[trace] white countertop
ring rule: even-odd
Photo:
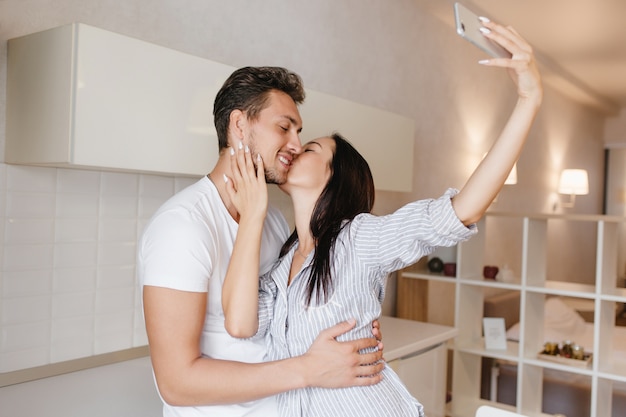
[[[156,390],[149,357],[140,358],[69,373],[0,388],[0,417],[157,417],[162,416],[162,404]]]
[[[161,403],[155,389],[149,358],[143,357],[136,359],[15,385],[0,388],[0,416],[23,417],[52,417],[79,416],[102,417],[114,415],[119,416],[148,417],[161,415]],[[390,317],[382,317],[380,320],[383,337],[385,359],[389,361],[429,350],[454,337],[458,332],[456,328]]]
[[[411,355],[421,351],[428,350],[441,344],[455,337],[458,333],[458,329],[453,327],[385,316],[380,318],[380,325],[382,333],[382,339],[384,347],[384,358],[388,361]]]

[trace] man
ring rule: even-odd
[[[218,136],[220,156],[212,171],[205,177],[174,196],[161,207],[147,225],[138,247],[138,273],[143,289],[144,312],[153,368],[158,389],[164,403],[164,416],[277,416],[274,394],[307,386],[338,387],[374,384],[380,380],[381,352],[359,354],[360,350],[378,346],[375,338],[339,343],[334,338],[352,328],[353,323],[341,323],[323,332],[305,355],[281,361],[263,363],[266,347],[264,341],[237,340],[226,334],[221,303],[221,287],[228,265],[237,231],[239,215],[230,201],[222,177],[231,174],[229,147],[248,146],[251,152],[262,157],[267,182],[280,184],[285,181],[291,162],[301,151],[299,135],[303,125],[296,105],[304,101],[304,90],[299,76],[284,69],[272,67],[246,67],[235,71],[224,84],[214,100],[214,120]],[[264,225],[261,248],[260,271],[266,272],[276,258],[289,232],[286,222],[277,210],[269,208]]]

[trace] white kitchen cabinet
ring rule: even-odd
[[[411,278],[455,286],[455,326],[460,331],[454,342],[452,400],[448,413],[453,417],[472,417],[479,406],[485,403],[507,409],[503,404],[480,400],[481,358],[486,357],[517,364],[517,402],[514,410],[525,415],[546,416],[541,412],[544,369],[561,371],[575,376],[586,377],[591,380],[591,406],[587,414],[591,417],[611,417],[611,398],[614,384],[626,382],[626,364],[621,357],[612,354],[612,339],[615,323],[616,304],[626,303],[626,289],[618,287],[618,230],[626,224],[626,218],[615,216],[585,215],[554,215],[542,214],[530,215],[488,212],[479,226],[480,233],[468,241],[458,245],[456,253],[457,272],[456,278],[430,273],[421,264],[401,272],[402,279]],[[591,302],[595,305],[594,314],[593,358],[588,368],[544,360],[537,355],[543,348],[544,304],[546,297],[556,295]],[[548,229],[550,222],[566,222],[569,228],[578,228],[591,225],[596,228],[595,286],[559,281],[547,275]],[[521,232],[521,272],[516,282],[506,283],[483,278],[482,270],[489,241],[485,238],[490,219],[497,218],[517,223]],[[507,350],[485,350],[482,325],[484,296],[486,290],[506,290],[520,292],[520,342],[507,342]]]
[[[381,329],[383,334],[384,356],[389,366],[395,371],[406,386],[410,393],[420,401],[424,407],[426,415],[430,417],[445,417],[445,411],[447,366],[447,342],[455,337],[458,332],[457,328],[385,316],[380,319]]]
[[[226,78],[234,71],[233,67],[83,24],[76,23],[8,40],[6,163],[14,164],[121,170],[189,175],[204,175],[210,171],[218,157],[218,144],[212,116],[214,98]],[[304,124],[302,139],[308,140],[337,131],[345,135],[370,163],[377,190],[411,191],[415,121],[406,117],[323,93],[307,89],[307,99],[301,108]]]
[[[8,42],[7,135],[5,159],[7,163],[98,168],[197,175],[205,175],[217,160],[218,146],[211,115],[214,96],[233,68],[228,66],[83,24],[73,24],[13,39]]]

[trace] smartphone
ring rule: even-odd
[[[471,11],[461,4],[457,2],[454,5],[455,20],[457,33],[462,37],[492,56],[497,58],[501,57],[510,58],[511,54],[509,51],[484,36],[479,29],[482,25],[477,14]]]

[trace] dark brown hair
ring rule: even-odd
[[[373,178],[368,163],[356,149],[344,138],[338,132],[330,136],[335,142],[335,148],[330,166],[331,170],[330,178],[315,205],[310,222],[310,228],[315,244],[315,251],[309,273],[308,284],[307,305],[310,305],[314,295],[317,303],[326,302],[332,290],[332,268],[335,244],[338,235],[358,214],[371,212],[374,204],[375,192]],[[282,247],[280,257],[284,256],[297,241],[297,235],[295,230]]]
[[[291,97],[297,105],[303,103],[305,97],[305,93],[301,78],[296,74],[284,68],[278,67],[243,67],[233,72],[225,82],[217,94],[214,102],[213,115],[218,138],[219,150],[228,147],[228,128],[230,115],[233,110],[239,110],[244,111],[250,120],[255,120],[267,104],[268,95],[273,90],[282,91]]]

